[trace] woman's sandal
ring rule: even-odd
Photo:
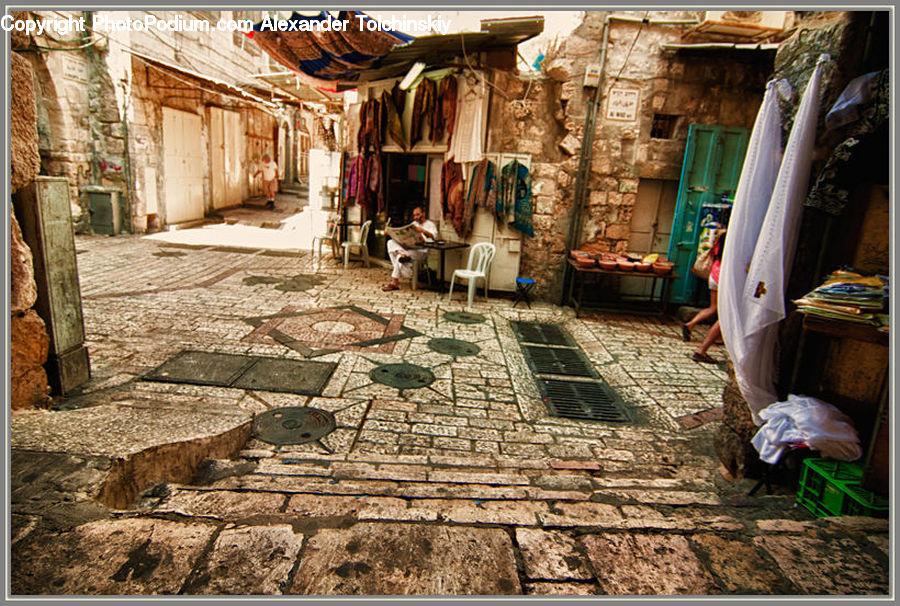
[[[691,330],[685,323],[681,328],[682,334],[682,338],[684,342],[689,342],[691,339]]]
[[[693,356],[693,360],[699,362],[710,364],[716,364],[719,362],[714,358],[707,354],[698,352],[694,352]]]
[[[386,292],[391,291],[399,290],[399,286],[397,286],[392,284],[388,284],[384,286],[383,286],[381,290]]]

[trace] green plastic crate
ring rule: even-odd
[[[853,516],[888,517],[889,501],[861,487],[863,469],[857,464],[848,462],[817,458],[809,458],[804,460],[802,473],[796,500],[817,517],[840,516]]]

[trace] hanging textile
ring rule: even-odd
[[[877,140],[876,132],[888,121],[890,114],[890,98],[889,73],[886,69],[868,76],[868,95],[864,96],[867,101],[860,106],[854,106],[856,119],[850,128],[849,137],[836,146],[819,175],[806,201],[805,206],[816,208],[835,216],[842,214],[850,197],[850,191],[854,183],[859,181],[861,173],[882,167],[871,165],[863,155],[856,152]],[[845,115],[851,113],[847,103],[842,108]],[[830,116],[836,111],[841,99],[829,113]],[[850,89],[852,84],[867,76],[863,76],[853,81],[847,88]]]
[[[457,100],[458,85],[456,76],[451,74],[443,78],[440,83],[438,96],[440,100],[441,114],[441,118],[448,136],[448,144],[452,140],[458,99]]]
[[[317,15],[307,17],[294,11],[288,20],[288,29],[284,31],[275,28],[273,20],[268,18],[256,23],[247,35],[275,60],[302,75],[305,81],[314,86],[333,88],[336,80],[357,80],[360,72],[377,64],[397,45],[405,45],[413,41],[414,37],[396,30],[387,30],[380,27],[369,29],[375,22],[363,12],[341,11],[336,18],[324,10]],[[328,28],[320,27],[321,22],[349,21],[352,26],[345,29]]]
[[[441,177],[442,207],[445,220],[452,223],[460,238],[465,239],[468,235],[464,225],[465,204],[464,197],[464,188],[462,166],[451,159],[443,163]]]
[[[367,102],[359,102],[358,126],[358,130],[356,135],[357,149],[360,154],[364,153],[366,149],[365,145],[366,129],[366,124]]]
[[[467,201],[471,200],[474,207],[479,207],[487,209],[493,213],[496,205],[498,183],[497,178],[497,172],[494,163],[485,158],[473,168],[467,197]]]
[[[484,102],[487,92],[483,79],[471,72],[464,80],[459,89],[457,107],[455,118],[454,135],[449,145],[448,156],[461,163],[482,161],[483,153],[484,131],[483,127],[484,109]]]
[[[733,357],[738,385],[751,411],[754,422],[760,424],[759,411],[778,400],[774,386],[776,370],[777,323],[785,317],[784,292],[796,246],[802,202],[807,189],[818,114],[821,77],[827,55],[823,54],[809,80],[794,122],[783,157],[773,181],[780,142],[780,117],[777,111],[774,85],[770,84],[754,129],[735,199],[730,232],[725,244],[719,294],[719,315],[727,350]],[[770,195],[766,191],[770,182],[774,184]]]
[[[495,207],[495,217],[499,220],[512,223],[514,228],[533,238],[533,216],[531,184],[530,172],[526,166],[517,160],[514,160],[502,168],[499,186],[500,188]]]
[[[376,212],[381,212],[384,208],[383,183],[381,172],[381,153],[377,151],[368,158],[366,166],[366,205],[369,211],[372,211],[372,203],[375,203]]]
[[[402,116],[404,112],[407,92],[399,87],[399,79],[391,89],[390,95],[398,114]]]
[[[403,149],[407,150],[406,137],[400,115],[397,110],[392,97],[387,91],[382,92],[381,105],[386,115],[385,119],[387,134],[390,138]]]
[[[436,88],[434,82],[427,78],[423,78],[416,89],[411,120],[410,137],[410,145],[413,146],[422,139],[422,126],[427,123],[432,129],[433,110],[436,99]]]
[[[344,130],[344,141],[347,153],[352,156],[359,152],[358,137],[361,124],[359,120],[360,113],[359,104],[351,104],[346,113],[346,124]]]
[[[358,154],[354,159],[351,165],[345,198],[352,198],[357,199],[362,193],[365,188],[366,172],[367,163],[363,154]]]

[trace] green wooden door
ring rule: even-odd
[[[739,178],[750,133],[747,128],[692,124],[690,128],[679,185],[671,237],[667,254],[668,258],[675,263],[675,272],[682,277],[673,282],[670,301],[681,304],[695,301],[706,294],[703,282],[688,272],[695,258],[700,230],[704,220],[712,214],[724,213],[726,220]]]

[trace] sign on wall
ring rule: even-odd
[[[610,120],[631,121],[635,121],[637,118],[639,105],[640,91],[636,89],[614,88],[609,91],[607,114],[606,118]]]

